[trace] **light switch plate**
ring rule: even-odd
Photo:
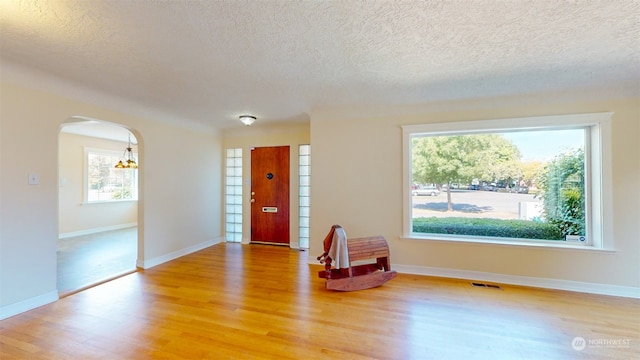
[[[29,173],[28,176],[28,184],[31,185],[38,185],[39,183],[39,174],[35,173]]]

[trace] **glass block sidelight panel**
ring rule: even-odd
[[[310,197],[306,196],[300,196],[300,207],[309,207],[310,205]]]
[[[311,163],[311,146],[307,144],[299,146],[299,229],[299,248],[309,249],[310,204],[310,185]]]
[[[227,242],[242,242],[242,152],[242,148],[226,149],[225,193],[226,202],[225,207],[226,212],[225,217],[225,237]]]
[[[300,211],[300,216],[309,217],[310,212],[308,207],[304,207],[306,208],[301,208]]]
[[[310,186],[310,176],[300,176],[299,183],[300,181],[300,186]]]

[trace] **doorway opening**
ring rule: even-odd
[[[138,230],[138,174],[136,168],[119,169],[114,166],[124,157],[127,146],[133,148],[133,156],[138,160],[137,147],[139,137],[121,125],[74,117],[63,124],[59,136],[59,161],[58,222],[59,234],[57,242],[57,285],[59,296],[63,297],[136,271],[139,245]]]

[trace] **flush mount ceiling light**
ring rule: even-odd
[[[240,116],[239,117],[240,121],[246,125],[246,126],[250,126],[252,124],[256,121],[256,117],[254,116],[246,115],[242,115]]]
[[[121,159],[115,166],[115,168],[119,169],[123,169],[128,168],[135,169],[139,168],[133,156],[131,144],[131,136],[129,133],[129,136],[128,145],[123,154],[123,158],[127,159],[126,160],[126,165]]]

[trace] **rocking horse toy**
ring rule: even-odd
[[[326,279],[325,287],[332,290],[345,291],[351,291],[367,289],[379,286],[391,279],[396,278],[397,272],[390,270],[389,251],[388,245],[384,237],[380,236],[347,239],[344,229],[339,225],[334,225],[323,241],[324,253],[316,258],[325,266],[325,270],[319,272],[318,277]]]

